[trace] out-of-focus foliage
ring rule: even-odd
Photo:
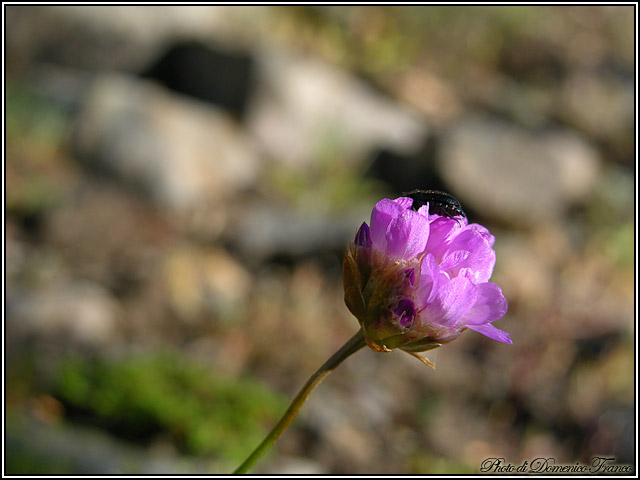
[[[27,87],[9,83],[7,87],[6,120],[6,136],[9,147],[7,159],[10,164],[8,170],[6,207],[9,214],[25,217],[32,217],[54,207],[64,194],[65,185],[64,178],[64,165],[60,165],[61,156],[59,149],[68,129],[67,118],[59,106],[38,97]]]
[[[88,362],[84,359],[74,358],[64,361],[59,368],[54,383],[54,393],[69,412],[101,427],[129,438],[147,440],[164,433],[183,451],[190,454],[204,454],[222,457],[232,461],[241,461],[246,453],[247,445],[257,444],[286,406],[285,399],[252,379],[227,377],[219,375],[176,355],[167,353],[163,355],[141,356],[120,359],[116,362]]]

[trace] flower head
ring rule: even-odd
[[[507,310],[507,302],[498,285],[489,282],[495,263],[494,238],[484,226],[468,223],[466,218],[455,219],[430,213],[428,204],[412,211],[413,200],[408,197],[400,197],[394,200],[384,199],[377,203],[371,214],[370,225],[363,223],[345,254],[343,265],[345,302],[360,324],[368,345],[376,351],[385,351],[400,348],[411,353],[428,350],[455,339],[467,328],[474,330],[500,342],[512,343],[507,333],[493,326],[492,322],[504,316]]]

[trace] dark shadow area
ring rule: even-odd
[[[243,119],[253,85],[254,67],[254,61],[251,55],[229,52],[215,49],[197,42],[183,42],[170,45],[151,66],[142,73],[143,77],[155,80],[173,91],[216,105],[227,110],[239,119]]]

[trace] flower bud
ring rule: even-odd
[[[475,330],[497,341],[512,343],[508,334],[490,324],[504,316],[507,310],[507,302],[498,286],[489,282],[495,263],[494,238],[484,226],[468,223],[466,218],[451,218],[430,213],[428,204],[415,211],[411,209],[413,200],[407,197],[401,197],[394,200],[384,199],[377,203],[371,214],[370,225],[363,223],[345,254],[343,264],[343,277],[346,305],[359,322],[368,345],[373,349],[381,352],[399,348],[413,354],[435,348],[456,338],[467,328]]]

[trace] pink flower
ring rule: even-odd
[[[494,327],[491,323],[505,316],[508,304],[500,288],[489,281],[495,264],[494,238],[485,227],[478,224],[468,224],[466,218],[449,218],[430,213],[428,204],[412,211],[413,199],[401,197],[394,200],[384,199],[377,203],[371,214],[370,226],[363,223],[344,256],[343,271],[346,304],[360,323],[369,346],[378,352],[399,348],[411,353],[428,350],[456,339],[467,327],[500,342],[512,343],[508,333]]]

